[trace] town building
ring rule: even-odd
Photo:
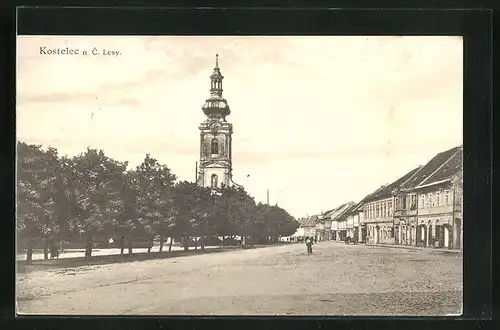
[[[318,238],[318,241],[331,240],[332,240],[332,221],[328,214],[335,210],[334,209],[333,210],[329,210],[318,215],[318,223],[316,226],[316,234]]]
[[[381,186],[381,187],[366,197],[360,202],[364,215],[363,221],[366,228],[366,242],[373,244],[392,244],[395,242],[394,238],[393,215],[393,200],[392,191],[398,187],[412,176],[420,167],[417,167],[390,184]]]
[[[426,164],[418,169],[414,174],[398,187],[392,191],[395,205],[394,217],[395,235],[395,244],[412,245],[427,247],[462,248],[463,237],[462,210],[463,186],[462,182],[463,168],[463,154],[462,145],[439,153]]]
[[[316,235],[316,226],[318,222],[318,215],[313,215],[305,220],[297,229],[295,233],[292,235],[296,240],[301,241],[306,237],[315,237]]]
[[[366,239],[366,234],[364,237],[361,231],[361,227],[363,223],[362,220],[362,211],[361,204],[357,203],[348,208],[345,213],[346,229],[346,235],[352,240],[356,242],[360,242],[365,241],[362,239]]]
[[[223,89],[222,84],[223,77],[218,64],[218,55],[216,55],[216,60],[215,67],[211,76],[210,97],[205,102],[202,109],[207,118],[199,125],[200,135],[200,156],[199,169],[197,173],[197,183],[202,186],[214,188],[218,188],[223,185],[227,186],[231,186],[235,184],[232,179],[232,140],[233,126],[225,119],[231,112],[227,102],[222,96]]]
[[[340,241],[344,240],[347,235],[347,229],[346,220],[343,216],[347,210],[355,204],[354,202],[350,202],[341,205],[334,209],[326,212],[323,217],[323,222],[331,224],[329,225],[330,232],[330,239]]]

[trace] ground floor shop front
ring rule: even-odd
[[[453,217],[450,215],[429,215],[416,217],[395,219],[395,244],[400,245],[406,245],[424,247],[459,249],[463,249],[463,230],[461,217]]]

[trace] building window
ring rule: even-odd
[[[417,202],[416,197],[418,196],[414,195],[411,195],[410,199],[411,203],[410,206],[410,210],[416,210],[417,206]]]
[[[400,210],[399,202],[399,198],[397,196],[395,199],[395,208],[396,210]]]
[[[449,192],[450,191],[446,190],[444,192],[444,204],[447,205],[449,204]]]
[[[427,195],[427,207],[431,207],[432,203],[431,205],[432,201],[432,195],[433,194],[429,193]]]
[[[218,178],[216,174],[212,174],[211,179],[211,186],[212,188],[216,188],[218,183]]]
[[[218,140],[215,138],[213,138],[211,144],[211,154],[217,154],[219,153],[218,144]]]
[[[436,192],[436,206],[439,206],[440,204],[440,192],[438,192],[440,191]]]

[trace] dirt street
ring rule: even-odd
[[[314,246],[314,255],[308,256],[304,244],[293,244],[276,247],[127,263],[33,272],[19,276],[17,282],[18,314],[107,315],[180,315],[185,314],[208,315],[433,315],[460,314],[462,303],[462,257],[458,255],[448,255],[426,251],[358,245],[346,245],[334,242],[321,242]]]

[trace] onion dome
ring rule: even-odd
[[[218,55],[216,55],[216,63],[213,72],[210,77],[211,82],[211,86],[210,91],[211,97],[206,100],[202,108],[205,115],[211,118],[224,118],[230,114],[230,109],[226,100],[222,96],[223,89],[222,88],[222,83],[223,77],[218,66]]]

